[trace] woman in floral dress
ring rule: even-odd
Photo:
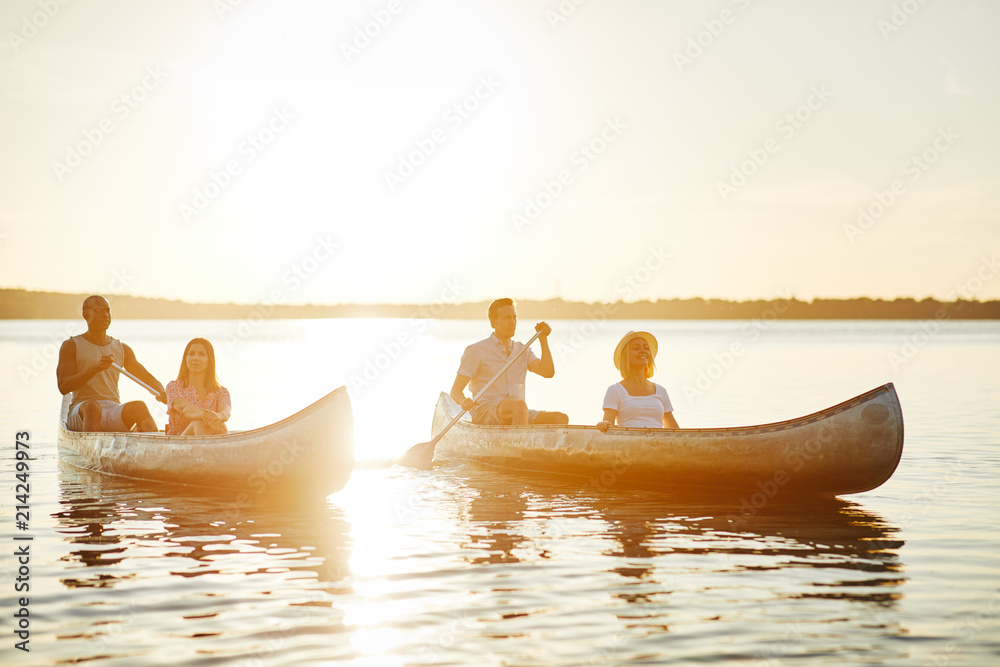
[[[169,421],[165,431],[167,435],[211,435],[227,433],[226,423],[231,413],[231,399],[228,390],[220,385],[217,377],[214,349],[208,339],[196,338],[187,343],[177,379],[168,383],[166,389]]]

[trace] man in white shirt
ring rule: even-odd
[[[509,358],[520,351],[524,344],[512,340],[516,330],[517,319],[515,302],[510,298],[496,299],[489,307],[488,314],[494,333],[488,338],[468,346],[464,353],[450,395],[460,405],[471,412],[473,423],[488,425],[566,424],[569,418],[564,413],[528,410],[525,400],[525,381],[527,370],[549,379],[554,376],[554,366],[547,339],[552,328],[543,321],[536,325],[542,352],[540,359],[529,349],[514,362],[509,369],[488,388],[478,402],[474,402],[464,394],[467,385],[475,396],[507,362]]]

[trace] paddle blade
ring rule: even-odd
[[[415,445],[406,451],[398,460],[398,464],[404,466],[424,470],[430,469],[432,465],[434,450],[437,440],[422,443]]]

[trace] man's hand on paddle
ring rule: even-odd
[[[477,404],[472,399],[465,396],[464,391],[471,380],[471,378],[458,374],[451,390],[450,395],[454,401],[464,409],[471,411]]]
[[[550,326],[545,322],[540,322],[535,325],[535,330],[539,335],[538,341],[541,348],[541,358],[531,360],[527,366],[528,370],[545,378],[550,378],[554,376],[554,365],[548,343],[547,339],[552,330]]]

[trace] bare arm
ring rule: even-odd
[[[672,411],[670,412],[665,412],[662,419],[663,428],[676,429],[680,428],[674,416]]]
[[[231,406],[225,406],[217,412],[200,409],[194,406],[185,397],[177,397],[171,402],[170,406],[190,421],[201,421],[208,426],[212,426],[214,422],[219,422],[220,427],[222,422],[228,421],[231,413]]]
[[[76,349],[75,342],[71,339],[66,339],[60,348],[58,364],[56,369],[58,389],[63,396],[80,388],[98,373],[110,367],[114,359],[111,355],[103,356],[97,364],[89,368],[81,369],[77,367]]]
[[[608,429],[616,423],[617,415],[618,414],[616,410],[608,408],[603,408],[604,416],[603,421],[598,423],[597,426],[602,433],[606,433]]]
[[[466,410],[471,410],[476,404],[469,398],[464,395],[464,390],[472,379],[468,377],[457,373],[450,395],[455,402]]]
[[[202,416],[207,412],[193,406],[185,397],[177,397],[171,402],[170,407],[179,413],[187,419],[193,421],[202,419]]]
[[[535,359],[528,364],[528,370],[537,374],[545,378],[552,378],[554,375],[554,365],[547,338],[551,331],[551,327],[544,322],[541,322],[536,325],[536,331],[542,332],[538,339],[541,347],[542,354],[540,359]]]
[[[165,404],[167,403],[164,387],[144,366],[138,362],[132,349],[127,345],[123,344],[125,355],[125,359],[124,368],[131,373],[159,392],[157,400]]]

